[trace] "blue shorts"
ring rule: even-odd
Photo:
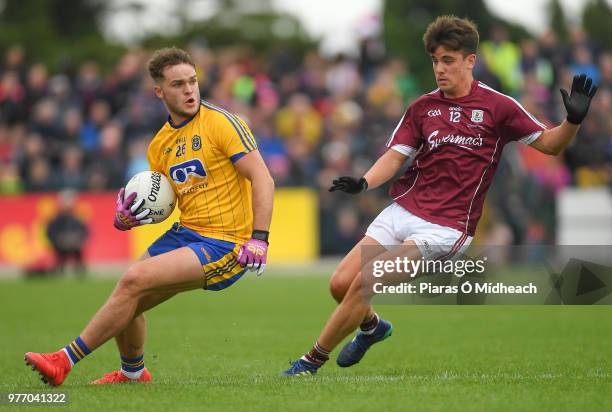
[[[240,246],[234,243],[205,237],[175,222],[171,228],[148,248],[149,256],[155,256],[183,247],[188,247],[194,251],[202,264],[203,274],[206,281],[203,289],[217,291],[227,288],[243,276],[246,270],[238,264],[237,257]]]

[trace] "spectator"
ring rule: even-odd
[[[80,190],[84,189],[84,182],[82,172],[81,174],[83,155],[81,149],[75,146],[67,147],[62,151],[61,164],[59,171],[55,177],[57,187],[62,188],[76,190]]]
[[[82,129],[81,138],[81,144],[84,150],[88,152],[92,152],[98,149],[101,129],[109,121],[111,116],[110,106],[105,100],[97,100],[92,103],[90,108],[88,117]]]
[[[303,94],[294,94],[290,99],[288,105],[279,111],[276,118],[276,124],[279,135],[286,139],[297,138],[302,139],[309,144],[313,146],[319,141],[322,133],[322,120],[320,114],[312,107],[310,98]]]
[[[27,74],[26,93],[26,108],[28,115],[32,115],[35,104],[48,95],[48,72],[45,65],[38,63],[30,67]]]
[[[85,224],[76,216],[75,210],[76,192],[69,190],[64,190],[58,194],[59,212],[48,224],[47,229],[47,236],[55,254],[56,262],[55,271],[65,273],[69,263],[72,262],[74,266],[76,274],[80,277],[85,276],[86,268],[84,261],[83,252],[84,244],[88,236],[88,230]]]
[[[588,76],[592,78],[594,83],[598,84],[600,81],[600,74],[599,69],[593,60],[593,56],[591,51],[585,45],[581,45],[574,49],[572,62],[570,67],[574,75],[584,73]]]
[[[521,52],[517,45],[509,41],[507,31],[502,26],[495,26],[492,31],[491,40],[486,40],[482,42],[480,49],[483,57],[487,65],[490,69],[501,81],[503,89],[506,93],[515,94],[518,92],[520,85],[520,68]]]
[[[416,81],[407,62],[386,56],[375,31],[363,32],[359,58],[340,55],[330,60],[313,50],[300,57],[278,48],[268,56],[255,56],[247,50],[231,47],[212,51],[201,37],[193,40],[189,46],[198,65],[198,78],[203,98],[238,114],[251,126],[262,154],[278,186],[308,186],[318,189],[321,207],[322,236],[351,236],[354,219],[370,221],[386,200],[384,188],[360,199],[330,198],[325,190],[333,177],[342,174],[359,174],[379,156],[408,103],[426,91]],[[52,191],[67,187],[101,192],[116,189],[138,171],[148,167],[142,153],[155,132],[166,119],[163,107],[152,92],[153,84],[143,72],[145,54],[141,49],[127,52],[106,75],[96,62],[88,61],[76,66],[69,58],[59,71],[40,63],[26,64],[25,51],[17,45],[5,51],[0,71],[0,192]],[[612,186],[612,69],[611,53],[599,53],[584,31],[573,31],[570,43],[560,43],[552,30],[546,30],[540,38],[522,40],[520,48],[509,40],[504,28],[497,28],[483,41],[474,76],[495,89],[509,91],[540,118],[558,122],[564,114],[557,89],[570,84],[573,71],[587,71],[600,77],[600,89],[575,145],[568,148],[564,164],[550,161],[548,156],[530,156],[520,149],[509,151],[510,159],[503,161],[499,178],[490,228],[498,238],[536,242],[554,238],[555,193],[570,183],[582,186]],[[322,241],[322,253],[335,253],[343,241]]]
[[[48,161],[42,157],[35,157],[27,166],[26,175],[24,181],[26,190],[30,192],[48,192],[56,189],[51,173],[51,169]]]
[[[10,125],[24,121],[26,117],[26,95],[25,88],[20,84],[19,80],[18,73],[14,71],[7,71],[0,77],[0,122]]]
[[[122,148],[123,131],[121,127],[117,122],[106,124],[100,133],[100,144],[99,151],[94,154],[90,154],[89,164],[90,172],[103,171],[105,181],[102,188],[107,189],[115,189],[121,187],[125,182],[125,175],[126,159],[124,151]],[[94,189],[101,189],[101,187],[97,187]]]

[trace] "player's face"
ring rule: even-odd
[[[174,121],[181,121],[190,118],[198,111],[200,103],[199,89],[195,69],[189,64],[182,63],[177,65],[166,67],[163,73],[165,78],[155,86],[155,93],[164,102]]]
[[[460,97],[469,93],[473,78],[472,73],[476,58],[475,54],[470,54],[465,57],[461,51],[449,50],[443,46],[439,46],[431,56],[434,73],[437,85],[447,97]]]

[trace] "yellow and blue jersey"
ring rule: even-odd
[[[149,145],[147,156],[151,169],[162,173],[167,176],[177,196],[179,208],[181,212],[180,224],[205,237],[238,244],[242,244],[250,238],[253,224],[251,183],[238,173],[233,163],[249,152],[257,149],[256,141],[245,122],[237,116],[203,100],[198,112],[191,118],[180,124],[172,124],[170,119],[159,131]]]

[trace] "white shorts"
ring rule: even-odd
[[[395,202],[382,211],[370,225],[367,230],[366,235],[374,239],[384,246],[397,246],[408,240],[414,240],[424,259],[451,259],[454,255],[464,253],[474,238],[456,229],[429,222],[411,213]]]

